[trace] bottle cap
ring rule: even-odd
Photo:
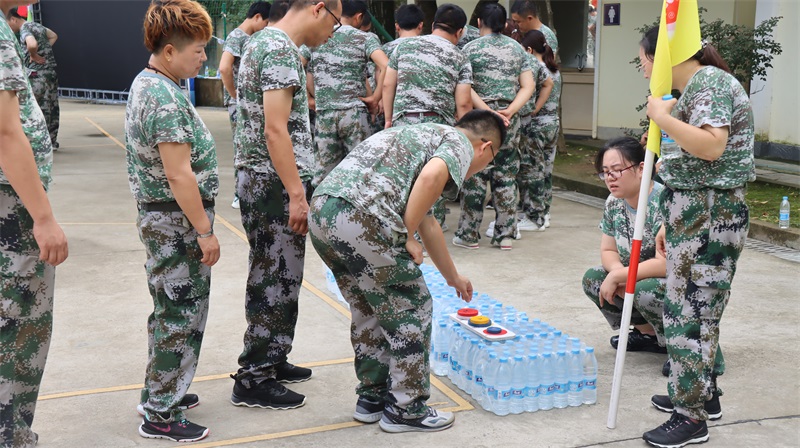
[[[479,314],[477,309],[471,308],[460,308],[457,313],[459,317],[466,318],[477,316]]]
[[[507,333],[507,331],[499,327],[489,327],[484,330],[484,333],[491,335],[502,335]]]
[[[504,356],[499,359],[499,362],[503,363],[507,363],[508,362],[508,358]]]
[[[663,96],[662,95],[662,100],[670,100],[674,98],[671,94],[667,94]]]
[[[783,199],[784,200],[788,200],[788,196],[784,196]]]
[[[594,352],[594,348],[592,347],[586,347],[585,351],[588,353],[592,353]]]
[[[491,320],[485,316],[480,315],[469,318],[469,325],[473,327],[487,327],[491,325]]]

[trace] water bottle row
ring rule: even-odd
[[[453,384],[472,396],[483,408],[498,415],[515,414],[596,403],[597,362],[592,347],[574,346],[570,349],[559,349],[555,351],[539,351],[534,345],[527,350],[520,344],[492,342],[483,340],[461,329],[457,322],[453,327],[454,337],[449,341],[441,336],[448,326],[440,320],[438,341],[434,341],[434,352],[432,357],[433,371],[438,376],[448,376]]]

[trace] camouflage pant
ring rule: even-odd
[[[520,166],[520,155],[518,150],[520,121],[516,114],[512,119],[507,131],[507,138],[499,148],[490,167],[478,173],[465,181],[462,189],[461,204],[461,214],[455,235],[464,241],[472,243],[476,242],[481,238],[479,230],[483,217],[487,182],[491,189],[491,195],[496,214],[493,242],[508,238],[513,238],[516,232],[516,212],[518,201],[518,195],[516,179]]]
[[[749,227],[749,211],[745,201],[745,189],[740,187],[732,190],[721,190],[706,188],[698,190],[673,190],[665,187],[660,200],[666,233],[667,273],[667,293],[664,310],[664,323],[667,346],[672,367],[668,387],[670,398],[678,412],[691,418],[706,420],[708,416],[704,409],[704,402],[711,398],[715,385],[715,377],[724,372],[724,361],[715,359],[721,356],[718,345],[719,337],[719,323],[730,295],[730,289],[739,256],[743,249]]]
[[[552,172],[557,149],[557,145],[559,126],[558,122],[545,125],[538,124],[535,120],[528,118],[523,120],[521,131],[523,144],[520,145],[521,158],[519,173],[517,177],[521,199],[522,210],[532,222],[542,224],[545,215],[549,214],[552,201]]]
[[[154,311],[148,318],[147,326],[148,338],[148,360],[141,400],[150,421],[168,422],[182,419],[182,412],[176,408],[187,392],[195,374],[208,312],[211,268],[201,263],[202,252],[197,241],[198,233],[189,223],[182,212],[159,212],[139,210],[137,223],[140,239],[144,245],[147,253],[146,269],[149,289],[154,305]],[[210,208],[205,211],[213,224],[214,210]],[[168,413],[169,417],[161,415]]]
[[[17,448],[35,446],[37,437],[31,429],[42,376],[49,348],[52,329],[53,297],[55,274],[55,267],[38,261],[39,251],[33,236],[33,220],[10,185],[0,185],[0,446]]]
[[[377,400],[385,400],[401,408],[414,417],[426,411],[426,401],[430,396],[429,346],[431,338],[432,300],[420,271],[405,249],[406,235],[396,233],[373,216],[356,209],[353,205],[340,198],[322,196],[313,198],[310,208],[309,231],[314,248],[333,273],[339,287],[350,306],[352,318],[351,339],[355,355],[355,368],[359,384],[356,389],[358,395]]]
[[[663,306],[666,289],[666,280],[662,278],[648,278],[637,281],[633,307],[630,321],[631,325],[643,325],[649,323],[654,327],[659,344],[663,347],[666,343],[664,336],[663,317]],[[621,321],[623,300],[620,296],[615,297],[613,304],[606,302],[600,307],[599,294],[600,288],[609,273],[601,266],[597,266],[586,271],[583,278],[582,283],[584,292],[600,310],[613,330],[619,330]]]
[[[437,114],[438,115],[422,115],[418,113],[411,113],[407,114],[403,114],[393,121],[392,126],[397,127],[418,124],[430,123],[447,125],[452,126],[454,123]],[[432,207],[433,215],[442,227],[444,225],[446,217],[446,206],[444,198],[439,198]]]
[[[235,102],[227,107],[232,134],[236,135],[235,134],[236,127],[236,123],[238,118],[237,106]],[[234,197],[238,198],[237,188],[236,188],[238,176],[234,169]],[[237,151],[235,143],[234,146],[234,165],[237,155]]]
[[[37,71],[35,76],[29,78],[34,95],[43,113],[48,129],[49,134],[54,148],[58,148],[57,141],[60,119],[60,110],[58,98],[58,77],[56,71]]]
[[[365,107],[357,107],[349,109],[316,110],[314,150],[316,159],[320,170],[315,177],[313,184],[318,185],[332,169],[336,167],[353,148],[371,135],[371,129],[369,123],[369,113]]]
[[[239,357],[240,373],[250,374],[256,382],[269,378],[275,378],[275,365],[285,361],[291,349],[298,315],[298,298],[303,278],[305,251],[305,237],[294,232],[289,226],[289,197],[277,173],[260,173],[247,169],[239,169],[238,190],[242,223],[247,235],[250,247],[249,262],[249,271],[246,288],[245,307],[247,326],[244,336],[244,349]],[[306,182],[306,191],[310,193],[310,188]]]

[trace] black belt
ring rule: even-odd
[[[182,211],[182,210],[176,201],[168,201],[170,202],[150,203],[142,203],[138,204],[140,210],[151,212],[178,212]],[[205,209],[214,207],[216,201],[212,200],[202,200],[204,210]]]

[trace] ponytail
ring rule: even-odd
[[[491,29],[492,33],[502,33],[506,27],[507,16],[505,8],[501,5],[497,3],[487,3],[481,11],[479,16],[482,26]]]
[[[708,66],[713,66],[729,73],[731,72],[730,68],[714,46],[703,39],[701,49],[693,55],[691,59],[697,60],[701,65]],[[640,45],[648,59],[654,60],[659,30],[659,26],[655,26],[645,32],[640,42]]]
[[[532,30],[525,34],[525,35],[521,42],[521,44],[525,49],[530,48],[535,52],[542,55],[543,62],[551,73],[556,73],[559,69],[553,50],[547,42],[543,33],[538,30]]]

